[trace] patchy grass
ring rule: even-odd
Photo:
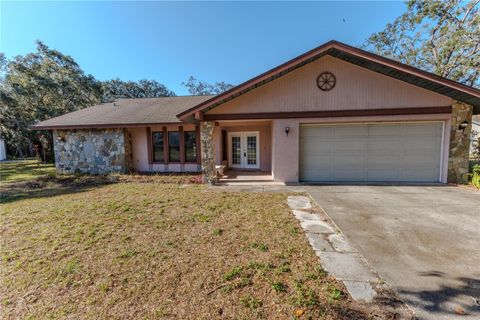
[[[22,160],[18,161],[0,162],[0,182],[15,182],[26,181],[31,180],[39,176],[55,173],[55,168],[54,164],[45,164],[41,163],[36,160]]]
[[[286,194],[217,192],[198,184],[184,185],[186,177],[144,177],[118,176],[114,177],[71,177],[45,178],[38,188],[42,193],[31,193],[27,190],[22,197],[10,196],[9,200],[0,205],[0,229],[1,249],[0,288],[2,319],[26,319],[71,318],[94,319],[206,319],[219,318],[242,319],[262,318],[289,319],[301,316],[306,319],[370,319],[373,315],[370,307],[349,301],[342,285],[325,275],[302,232],[291,232],[300,228],[285,202]],[[389,319],[391,314],[374,309],[375,319]]]

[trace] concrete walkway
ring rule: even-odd
[[[299,220],[314,251],[319,258],[324,270],[337,279],[343,282],[349,293],[354,300],[363,300],[367,302],[372,302],[377,295],[375,288],[380,287],[381,281],[358,251],[351,245],[343,235],[322,212],[318,210],[314,213],[311,213],[312,205],[309,197],[301,196],[289,196],[287,201],[295,217]]]

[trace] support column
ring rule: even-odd
[[[448,182],[457,183],[467,183],[468,179],[467,174],[469,170],[469,160],[470,138],[472,126],[472,120],[473,106],[454,100],[452,106],[450,134],[449,159],[448,168]],[[468,125],[463,131],[460,127],[460,124],[465,121],[469,122]]]
[[[215,184],[216,180],[215,169],[214,148],[213,143],[214,121],[203,121],[200,125],[201,156],[202,176],[202,181],[211,185]]]

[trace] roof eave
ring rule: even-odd
[[[98,129],[121,128],[129,128],[144,127],[159,126],[178,125],[184,122],[179,121],[177,122],[172,122],[140,123],[129,123],[107,124],[94,124],[72,125],[33,125],[28,128],[31,130],[51,130],[74,129]]]
[[[178,118],[184,121],[192,116],[195,112],[208,110],[237,97],[277,78],[295,69],[319,58],[327,54],[345,61],[362,66],[361,64],[350,61],[345,57],[339,57],[341,52],[348,55],[390,68],[402,73],[433,84],[450,88],[456,92],[442,93],[439,87],[435,90],[424,87],[425,89],[439,93],[475,106],[474,113],[480,113],[480,90],[462,84],[439,76],[429,72],[357,48],[332,40],[318,47],[261,74],[227,91],[197,105],[177,115]],[[407,81],[406,78],[396,77],[398,79],[408,83],[422,87],[414,81]],[[383,72],[367,67],[366,68],[379,73]],[[388,76],[395,78],[392,74],[383,73]]]

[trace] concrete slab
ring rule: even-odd
[[[346,280],[343,282],[349,293],[355,301],[356,300],[363,300],[366,302],[372,302],[373,300],[377,295],[376,291],[373,288],[370,283],[366,282],[363,282]]]
[[[312,247],[315,251],[334,251],[333,247],[332,246],[329,241],[325,239],[324,235],[320,234],[316,234],[307,232],[306,235],[309,242]]]
[[[334,249],[338,252],[358,252],[355,248],[351,246],[351,245],[340,232],[337,234],[332,234],[328,236],[328,239],[332,245]]]
[[[301,221],[301,225],[303,229],[307,232],[313,233],[326,234],[334,233],[335,231],[332,226],[322,221],[318,221],[311,220],[307,221]]]
[[[480,319],[480,306],[476,301],[480,300],[480,257],[479,253],[480,235],[480,192],[451,186],[384,186],[326,185],[324,186],[304,186],[313,199],[322,207],[352,244],[364,256],[390,287],[399,293],[401,298],[412,306],[418,318],[427,320],[434,319]],[[467,315],[457,314],[462,309]]]
[[[317,255],[321,258],[320,261],[324,269],[339,280],[344,280],[347,290],[353,299],[358,300],[372,301],[376,293],[368,281],[380,282],[376,275],[372,272],[358,253],[354,254],[355,250],[348,242],[342,234],[332,233],[337,231],[332,222],[324,212],[319,215],[300,210],[292,210],[292,212],[299,221],[303,229],[306,233],[307,239]],[[288,202],[291,208],[296,208],[300,207],[307,208],[311,207],[311,202],[309,198],[298,196],[288,198]]]
[[[358,254],[350,253],[351,254],[335,252],[316,252],[317,256],[319,256],[326,271],[337,279],[342,280],[362,281],[369,282],[379,282],[379,279],[361,258]]]
[[[310,201],[311,201],[309,197],[303,196],[290,196],[287,198],[287,202],[290,207],[290,208],[299,210],[304,209],[308,209],[312,208]]]
[[[304,211],[298,210],[293,210],[293,213],[296,218],[302,221],[320,221],[321,219],[321,217],[319,215],[310,213]]]

